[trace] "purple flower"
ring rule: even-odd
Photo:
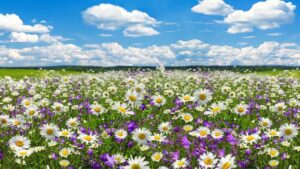
[[[231,145],[235,145],[238,144],[238,140],[230,133],[226,138],[226,139]]]
[[[191,142],[189,141],[187,136],[184,136],[181,140],[181,144],[185,149],[189,149],[190,147]]]
[[[131,132],[137,128],[138,128],[138,127],[135,121],[131,121],[127,123],[126,123],[128,131],[129,132]]]

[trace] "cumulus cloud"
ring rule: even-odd
[[[233,7],[227,4],[222,0],[203,0],[201,1],[191,9],[193,12],[200,13],[207,15],[217,15],[224,16],[229,14],[233,12],[234,11]]]
[[[272,41],[263,43],[257,46],[249,46],[235,47],[227,45],[216,45],[205,43],[197,39],[193,39],[186,41],[180,40],[175,43],[160,46],[156,45],[145,47],[135,47],[131,46],[125,47],[120,44],[115,42],[111,43],[91,44],[85,45],[82,47],[72,44],[57,43],[41,46],[37,46],[21,48],[9,48],[4,46],[0,46],[0,65],[6,66],[7,64],[11,63],[15,66],[30,66],[51,65],[55,65],[59,64],[64,65],[92,65],[105,66],[128,65],[215,65],[232,65],[237,63],[243,65],[300,65],[300,46],[294,43],[281,43]]]
[[[40,33],[47,33],[50,31],[48,27],[42,24],[26,25],[23,22],[18,15],[14,14],[0,14],[0,30],[4,31],[13,32],[21,32]]]
[[[16,32],[12,32],[10,35],[10,41],[13,42],[25,42],[34,43],[38,42],[39,38],[38,35],[34,34],[27,34],[22,32],[20,33]]]
[[[133,37],[148,36],[157,35],[160,33],[156,31],[156,30],[151,27],[147,27],[143,25],[139,24],[140,25],[135,25],[127,27],[123,32],[124,35],[129,37]]]
[[[235,33],[252,32],[254,28],[262,29],[263,30],[277,28],[281,25],[289,22],[294,18],[294,12],[297,7],[290,2],[286,2],[281,0],[265,0],[267,1],[259,2],[255,3],[248,11],[237,10],[230,14],[224,19],[224,23],[228,24],[230,26],[228,30],[229,33]]]
[[[98,29],[109,30],[125,29],[124,32],[125,37],[127,34],[132,35],[145,36],[156,35],[158,32],[152,28],[160,23],[146,13],[138,10],[128,11],[122,7],[110,4],[98,4],[100,5],[93,6],[85,10],[82,14],[84,21],[92,25],[95,25]]]
[[[271,0],[261,1],[254,4],[252,6],[249,10],[236,10],[222,0],[204,0],[199,2],[199,4],[193,7],[192,11],[208,15],[220,15],[225,17],[222,21],[217,21],[220,23],[229,25],[227,32],[233,34],[240,33],[251,32],[255,29],[265,30],[268,29],[272,29],[277,28],[284,24],[288,23],[294,19],[296,6],[290,2],[286,2],[283,0]]]

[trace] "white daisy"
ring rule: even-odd
[[[41,135],[47,139],[51,140],[52,139],[53,139],[58,136],[59,132],[59,128],[55,125],[51,123],[52,124],[47,124],[43,125],[40,129],[41,129]]]
[[[285,139],[291,139],[297,136],[298,132],[298,127],[293,124],[289,124],[285,123],[287,124],[281,125],[281,127],[279,129],[279,136],[284,138]]]
[[[216,155],[212,154],[214,153],[208,152],[206,153],[201,155],[200,158],[199,160],[198,158],[199,165],[205,168],[205,169],[208,168],[214,168],[218,160],[216,159]]]
[[[119,129],[115,131],[114,134],[116,138],[121,139],[125,139],[126,138],[128,134],[126,130],[123,129]]]
[[[9,140],[8,144],[9,142],[9,146],[12,150],[21,149],[28,149],[30,146],[30,140],[26,137],[18,135],[13,137]]]
[[[151,132],[148,130],[144,128],[137,128],[139,129],[135,129],[132,133],[133,140],[134,140],[140,144],[144,144],[151,140]]]
[[[201,89],[199,90],[194,93],[194,97],[196,101],[197,101],[201,104],[205,104],[212,100],[212,94],[209,90],[205,89]]]
[[[128,159],[128,165],[123,168],[126,169],[150,169],[148,165],[149,163],[147,160],[146,162],[144,157],[134,157],[136,158],[132,158]]]
[[[162,96],[158,95],[156,95],[152,97],[152,99],[154,103],[155,106],[162,106],[166,103],[166,99]]]
[[[234,109],[234,113],[235,113],[239,115],[245,115],[247,111],[248,107],[248,105],[244,104],[241,104],[237,105]]]
[[[188,166],[189,164],[189,162],[185,159],[187,158],[183,158],[179,160],[176,160],[172,165],[175,169],[180,168],[184,168]]]

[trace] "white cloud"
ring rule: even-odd
[[[235,47],[227,45],[214,45],[206,43],[196,39],[186,41],[180,40],[175,43],[161,46],[155,45],[144,47],[132,47],[134,46],[125,47],[118,43],[87,44],[82,47],[72,44],[57,43],[41,46],[37,46],[21,48],[9,48],[4,46],[0,46],[0,65],[5,66],[9,64],[16,66],[58,65],[56,64],[67,65],[97,65],[104,66],[127,65],[158,65],[162,64],[167,65],[230,65],[234,64],[247,65],[300,65],[300,46],[294,43],[265,42],[257,46],[257,47],[244,44],[240,47]]]
[[[97,26],[98,29],[110,30],[125,29],[124,31],[127,32],[129,28],[130,34],[139,34],[139,36],[149,36],[149,30],[150,28],[153,35],[153,32],[158,32],[152,28],[160,23],[146,13],[138,10],[128,11],[122,7],[110,4],[98,4],[100,5],[93,6],[85,10],[82,14],[84,20],[89,24]],[[143,27],[139,29],[135,28],[139,25],[142,25]],[[145,32],[145,29],[149,29],[147,30]],[[135,30],[138,32],[133,32]],[[141,34],[144,32],[146,34]]]
[[[200,3],[191,8],[193,12],[200,13],[208,15],[217,15],[224,16],[229,14],[233,12],[234,11],[233,7],[227,4],[222,0],[203,0],[198,2]]]
[[[110,37],[114,35],[110,34],[98,34],[99,36],[104,37]]]
[[[275,33],[270,33],[266,35],[273,36],[280,36],[284,34],[277,32]]]
[[[157,35],[160,33],[158,32],[154,29],[153,28],[144,26],[145,25],[137,24],[139,25],[135,25],[127,27],[123,32],[124,36],[132,37],[149,36]]]
[[[286,2],[282,0],[265,0],[267,1],[259,2],[255,3],[248,11],[238,10],[233,12],[224,18],[224,23],[229,25],[228,32],[233,34],[238,33],[248,32],[252,32],[254,28],[257,28],[263,30],[277,28],[281,25],[289,22],[294,18],[294,12],[297,7],[290,2]]]
[[[10,41],[13,42],[24,42],[35,43],[39,41],[39,39],[38,35],[34,34],[27,34],[22,32],[20,33],[16,32],[12,32],[10,35]]]
[[[14,14],[0,14],[0,30],[12,32],[21,32],[40,33],[46,33],[50,31],[48,27],[42,24],[26,25],[23,22],[19,17],[18,15]]]

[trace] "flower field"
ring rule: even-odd
[[[34,169],[40,168],[99,169],[103,168],[122,169],[175,169],[179,168],[194,169],[268,168],[291,169],[300,169],[300,138],[299,133],[300,111],[300,79],[284,74],[276,76],[237,73],[226,71],[173,70],[168,72],[162,68],[153,71],[113,71],[90,74],[82,73],[63,75],[51,72],[43,77],[25,77],[17,80],[9,77],[0,78],[0,168],[9,169],[25,168]]]

